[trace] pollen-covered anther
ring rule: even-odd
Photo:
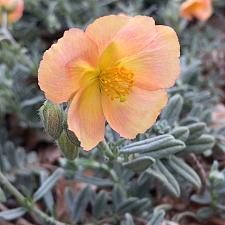
[[[129,70],[123,67],[115,67],[111,68],[101,72],[99,76],[100,84],[101,91],[104,91],[108,97],[109,96],[112,99],[110,100],[119,99],[121,103],[122,102],[126,101],[126,98],[130,93],[133,86],[134,80],[134,74]]]

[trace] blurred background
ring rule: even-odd
[[[10,182],[26,197],[33,200],[38,208],[54,219],[51,223],[32,212],[21,211],[21,206],[10,193],[0,186],[0,225],[28,225],[57,224],[56,219],[66,224],[82,224],[163,225],[192,224],[225,225],[225,219],[225,69],[225,0],[212,0],[213,14],[207,21],[187,20],[180,15],[181,0],[53,0],[25,0],[23,15],[20,20],[6,27],[11,36],[6,33],[2,24],[0,31],[0,169]],[[77,27],[84,29],[87,25],[100,16],[119,13],[131,15],[145,15],[154,17],[156,24],[168,25],[175,29],[179,37],[181,48],[181,75],[175,86],[169,90],[170,98],[168,105],[154,126],[145,134],[139,135],[135,141],[167,134],[172,135],[174,139],[182,141],[185,145],[182,152],[171,153],[173,158],[167,159],[164,153],[150,156],[159,163],[151,167],[150,163],[140,168],[140,164],[123,164],[124,157],[119,154],[121,148],[130,142],[121,138],[107,126],[106,138],[110,147],[115,152],[115,160],[109,160],[97,149],[87,153],[81,150],[79,158],[72,161],[63,157],[53,138],[45,132],[38,111],[45,99],[37,84],[37,76],[39,64],[45,50],[60,38],[67,29]],[[174,164],[181,167],[176,168]]]

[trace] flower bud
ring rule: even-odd
[[[62,110],[59,105],[56,105],[52,103],[49,101],[45,101],[44,105],[40,108],[40,116],[42,120],[45,130],[52,138],[57,139],[59,138],[63,130],[63,114]]]
[[[64,156],[69,160],[73,160],[78,157],[79,151],[79,146],[74,144],[75,143],[72,143],[66,132],[67,131],[63,131],[61,135],[58,140],[58,145]]]
[[[70,131],[72,130],[66,129],[65,131],[70,141],[75,145],[79,147],[80,146],[80,142],[74,133],[75,132]]]

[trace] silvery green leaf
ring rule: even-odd
[[[197,217],[200,219],[207,219],[213,216],[215,212],[213,208],[207,207],[204,207],[200,208],[197,212]]]
[[[4,220],[11,221],[9,220],[14,220],[23,216],[27,211],[27,210],[21,207],[19,208],[13,209],[0,212],[0,222],[2,218],[2,220]]]
[[[41,96],[37,96],[31,99],[25,100],[21,102],[21,108],[28,107],[29,105],[29,107],[38,103],[41,103],[43,101],[43,97]]]
[[[151,157],[160,159],[161,158],[166,158],[171,155],[175,154],[184,150],[185,149],[185,145],[182,141],[178,140],[173,140],[175,141],[172,141],[165,146],[165,148],[159,149],[159,150],[147,153],[147,155],[151,156]]]
[[[44,195],[44,200],[47,207],[50,212],[53,212],[54,205],[54,201],[53,196],[50,190]],[[42,186],[48,178],[48,176],[49,176],[47,171],[45,170],[41,170],[40,173],[40,182]]]
[[[160,211],[155,211],[152,216],[152,217],[148,223],[146,224],[149,225],[161,225],[162,222],[164,218],[165,214],[166,213],[162,210],[158,210]]]
[[[195,104],[192,108],[190,114],[189,112],[189,116],[194,117],[199,117],[201,114],[203,110],[203,106],[199,104]]]
[[[80,175],[76,174],[75,177],[76,180],[79,181],[90,184],[95,185],[101,187],[113,187],[114,183],[110,180],[109,179],[105,179],[101,178],[88,176]]]
[[[132,170],[136,172],[140,172],[145,170],[146,169],[152,164],[155,162],[155,159],[149,156],[144,156],[140,157],[125,163],[123,163],[123,166]]]
[[[64,194],[65,200],[67,204],[71,217],[72,217],[73,213],[74,205],[74,196],[73,191],[71,187],[66,187],[65,190]]]
[[[144,145],[154,143],[152,142],[156,142],[162,140],[169,139],[167,138],[171,139],[171,135],[167,134],[163,134],[165,135],[160,135],[153,137],[148,138],[143,140],[134,142],[127,145],[123,147],[123,149],[135,147]]]
[[[11,170],[12,168],[11,163],[9,161],[7,156],[3,155],[1,158],[1,164],[2,170],[7,172]]]
[[[149,144],[143,144],[135,146],[127,146],[127,147],[120,150],[120,153],[125,154],[141,153],[139,154],[148,153],[152,153],[148,155],[154,157],[151,154],[158,151],[165,151],[169,152],[172,151],[173,153],[176,152],[183,150],[185,146],[183,142],[179,140],[175,140],[173,136],[172,135],[168,135],[163,138],[156,140],[152,140],[154,141],[147,143]]]
[[[122,186],[116,185],[115,185],[112,192],[112,198],[114,209],[117,210],[117,208],[121,203],[122,202],[123,202],[126,196],[126,192],[120,187]]]
[[[190,133],[188,128],[184,126],[179,126],[181,127],[177,127],[173,129],[170,133],[172,135],[177,139],[178,139],[184,142],[188,139],[189,135],[189,133]]]
[[[125,219],[126,220],[122,221],[121,225],[135,225],[133,219],[132,215],[128,213],[126,213],[125,215]]]
[[[195,76],[196,78],[196,73],[199,69],[202,62],[199,60],[194,60],[194,61],[187,65],[182,67],[181,75],[181,79],[184,83],[188,83],[193,79],[194,79]]]
[[[212,120],[212,109],[210,109],[203,111],[203,113],[201,115],[200,119],[207,124],[210,124]]]
[[[172,174],[162,162],[161,160],[157,160],[156,163],[157,167],[155,168],[159,169],[159,170],[163,175],[164,173],[164,175],[169,183],[173,186],[174,190],[175,190],[176,196],[180,196],[180,187],[176,179],[175,178]]]
[[[161,115],[161,119],[165,119],[171,125],[173,125],[179,119],[181,111],[182,111],[183,105],[183,98],[178,94],[175,95],[169,99],[168,103],[166,107],[163,111]]]
[[[190,141],[186,143],[186,147],[185,151],[190,152],[192,152],[196,154],[199,154],[205,151],[210,149],[214,146],[215,140],[213,136],[205,134],[202,135],[202,136],[197,139],[193,140],[190,140]]]
[[[177,197],[181,196],[180,195],[180,189],[179,185],[177,181],[167,168],[166,168],[160,160],[157,160],[156,164],[153,164],[152,168],[150,168],[146,170],[146,174],[148,174],[151,178],[152,176],[160,181],[166,188],[170,193]]]
[[[131,212],[136,206],[136,204],[138,200],[139,199],[135,197],[131,197],[127,199],[121,203],[118,207],[117,212],[121,214],[123,214],[127,212]]]
[[[1,188],[0,186],[0,203],[4,203],[6,201],[6,197],[5,194]]]
[[[144,198],[137,200],[137,201],[133,207],[132,212],[134,213],[132,214],[139,215],[137,214],[141,213],[146,210],[149,210],[150,208],[151,203],[149,198]]]
[[[5,147],[4,145],[4,149],[6,154],[6,158],[7,158],[9,162],[12,167],[16,167],[17,165],[16,153],[16,149],[15,145],[11,142],[6,142]]]
[[[108,197],[106,193],[107,192],[102,191],[97,194],[96,200],[93,207],[93,215],[98,219],[102,217],[107,209],[107,203]]]
[[[198,123],[199,122],[199,118],[193,117],[188,117],[190,116],[186,117],[185,118],[180,120],[179,124],[182,126],[186,126],[194,123]]]
[[[224,186],[225,181],[225,177],[223,173],[219,171],[210,171],[209,178],[209,179],[213,184],[215,187]]]
[[[73,214],[73,218],[75,221],[76,222],[81,221],[81,220],[84,215],[84,213],[87,207],[89,202],[90,202],[91,194],[90,187],[88,186],[84,188],[77,194],[76,199],[74,205]]]
[[[207,191],[206,191],[202,194],[198,194],[200,195],[195,194],[191,196],[191,200],[196,203],[201,204],[210,204],[211,200],[211,196],[209,192]]]
[[[135,209],[135,214],[139,215],[140,214],[145,211],[149,211],[149,210],[151,207],[151,202],[149,198],[142,198],[144,199],[140,199],[138,202],[138,207],[139,208]]]
[[[15,154],[16,162],[16,166],[19,168],[21,168],[25,166],[26,162],[26,154],[24,149],[20,147],[18,149],[17,147]]]
[[[47,178],[34,194],[33,196],[33,200],[36,201],[37,201],[43,197],[47,192],[53,188],[58,180],[63,176],[64,172],[65,171],[61,168],[57,168],[59,169],[55,170],[53,174]]]
[[[187,126],[190,132],[188,139],[189,142],[189,140],[191,141],[198,138],[199,137],[205,132],[206,128],[206,124],[202,122],[198,122],[198,123],[191,124]]]
[[[189,182],[191,183],[198,188],[202,187],[201,186],[201,181],[197,173],[187,164],[181,159],[175,156],[171,156],[168,161],[169,164],[173,170]]]

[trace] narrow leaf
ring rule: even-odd
[[[13,209],[0,212],[0,221],[3,220],[8,220],[6,221],[14,220],[21,217],[27,212],[26,209],[25,209],[21,207],[19,208]]]
[[[179,117],[183,107],[183,98],[178,94],[177,94],[170,98],[166,108],[163,111],[161,115],[161,119],[165,119],[171,125],[175,124],[173,123],[177,121],[178,121]]]
[[[140,172],[145,170],[146,169],[152,164],[155,162],[155,159],[149,156],[144,156],[137,158],[131,161],[124,163],[123,166],[132,170],[136,172]]]
[[[96,198],[96,201],[93,208],[93,215],[98,219],[102,217],[107,209],[107,196],[106,192],[102,191],[100,192],[99,192]]]
[[[177,127],[170,132],[170,134],[174,136],[175,138],[180,140],[184,142],[188,139],[189,135],[189,133],[190,133],[188,128],[183,126],[179,126],[181,127]]]
[[[154,213],[151,219],[147,224],[148,225],[161,225],[162,222],[164,218],[165,214],[166,213],[162,210],[158,211],[154,212]]]
[[[35,192],[33,197],[34,201],[38,201],[40,199],[44,196],[45,196],[46,193],[53,188],[58,180],[63,176],[64,172],[64,170],[60,168],[59,168],[49,177],[48,178],[44,183],[43,181],[43,183],[37,191]]]
[[[189,182],[191,183],[198,188],[202,187],[201,186],[201,181],[197,173],[187,164],[181,159],[175,156],[171,156],[168,161],[170,166],[180,175]]]
[[[195,123],[187,126],[190,132],[188,139],[189,142],[189,140],[191,141],[198,138],[199,137],[205,132],[206,128],[206,124],[202,122],[197,122],[199,123]]]
[[[186,148],[185,151],[190,152],[192,152],[196,154],[199,154],[207,150],[209,150],[214,146],[215,140],[213,136],[204,134],[205,135],[203,135],[197,139],[188,141],[186,144]]]

